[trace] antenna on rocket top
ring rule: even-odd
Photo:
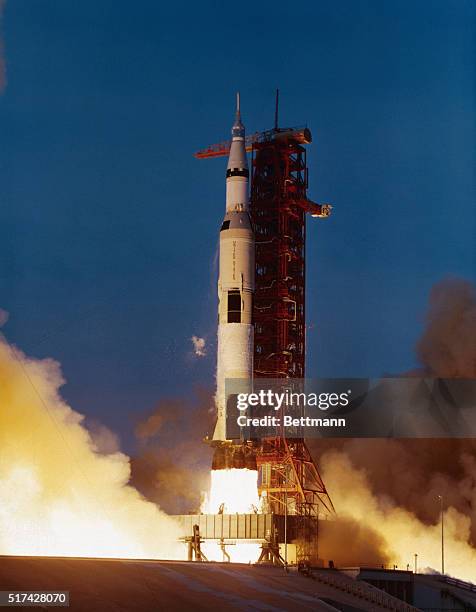
[[[236,95],[236,117],[239,118],[240,118],[240,95],[239,90]]]
[[[278,128],[278,119],[279,99],[279,89],[276,89],[275,109],[275,119],[274,128],[277,132]]]

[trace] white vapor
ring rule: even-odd
[[[0,336],[0,554],[160,558],[182,558],[184,545],[179,542],[180,527],[156,505],[144,499],[130,483],[130,459],[118,450],[116,442],[104,427],[93,435],[84,427],[84,418],[65,403],[58,391],[64,383],[59,364],[51,359],[30,359]]]
[[[193,335],[191,338],[192,343],[194,348],[194,352],[196,356],[200,357],[204,357],[207,353],[206,348],[206,340],[203,338]]]

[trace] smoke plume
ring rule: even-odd
[[[414,512],[395,503],[391,496],[373,491],[366,471],[355,467],[346,453],[331,450],[323,458],[321,463],[325,480],[332,485],[333,500],[341,517],[350,520],[371,530],[376,541],[385,552],[391,563],[403,569],[408,565],[413,567],[413,556],[417,552],[419,567],[440,568],[441,551],[440,526],[438,520],[434,523],[426,524],[417,518]],[[459,512],[451,506],[445,510],[445,532],[446,566],[449,573],[459,578],[474,581],[476,577],[476,549],[469,544],[471,517]],[[368,563],[368,558],[354,559],[354,563]],[[361,549],[355,552],[360,555],[370,553]],[[378,461],[382,461],[382,455],[375,455]],[[434,499],[434,503],[438,508],[438,500]],[[336,549],[337,558],[340,552]]]
[[[476,378],[476,287],[469,282],[459,279],[447,279],[435,285],[431,291],[428,311],[426,315],[426,327],[423,334],[416,347],[417,356],[429,374],[443,378]]]
[[[136,489],[128,485],[130,470],[128,457],[116,450],[109,454],[101,454],[97,445],[83,424],[83,417],[68,406],[59,395],[59,389],[64,382],[58,363],[50,359],[38,360],[29,358],[0,337],[0,554],[104,556],[178,558],[183,553],[182,546],[175,541],[179,534],[175,523],[154,504],[145,500]],[[106,439],[102,430],[101,439]]]
[[[476,581],[476,439],[361,439],[309,441],[313,454],[323,469],[324,477],[339,515],[339,520],[353,524],[353,550],[351,555],[347,544],[342,550],[335,536],[323,544],[338,563],[347,564],[352,556],[352,564],[363,564],[372,559],[405,567],[413,562],[413,554],[417,553],[420,567],[440,568],[440,494],[443,498],[446,530],[446,571],[459,578]],[[435,285],[430,296],[425,328],[415,350],[425,373],[430,376],[452,378],[476,378],[476,290],[470,282],[450,278]],[[362,527],[370,530],[364,541],[358,535]]]
[[[198,512],[201,504],[201,493],[208,488],[211,459],[211,449],[202,441],[210,430],[215,416],[212,391],[198,389],[193,399],[167,399],[160,401],[152,412],[136,425],[135,431],[140,450],[132,460],[132,482],[147,498],[159,504],[167,513],[179,513]]]
[[[3,327],[7,322],[9,317],[9,313],[5,310],[0,308],[0,327]]]
[[[347,514],[343,515],[339,514],[331,523],[321,525],[318,542],[320,558],[328,561],[332,560],[337,567],[365,566],[372,567],[388,566],[393,560],[385,539],[373,528]]]
[[[192,343],[194,348],[194,354],[198,357],[205,357],[207,353],[206,348],[206,341],[204,338],[198,337],[194,334],[191,338]]]

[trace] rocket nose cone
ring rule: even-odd
[[[232,137],[244,137],[245,133],[245,129],[243,124],[241,120],[240,101],[240,95],[237,91],[237,103],[236,107],[235,120],[232,129]]]

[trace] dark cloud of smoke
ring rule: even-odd
[[[375,566],[387,566],[391,561],[391,556],[388,552],[386,543],[373,529],[350,517],[342,517],[338,516],[337,520],[326,523],[321,523],[319,534],[319,554],[320,558],[333,561],[336,566],[344,567],[356,565],[357,560],[359,565]]]
[[[438,521],[440,508],[437,495],[443,495],[445,507],[452,507],[471,518],[471,543],[476,547],[476,439],[403,439],[399,440],[379,439],[363,439],[333,440],[310,440],[310,450],[319,464],[328,452],[338,449],[344,452],[354,466],[365,471],[371,490],[383,499],[387,498],[397,505],[411,512],[426,525],[434,524]],[[327,483],[330,489],[332,494],[332,483]]]
[[[3,327],[7,322],[9,317],[9,313],[5,310],[1,308],[0,309],[0,327]]]
[[[355,469],[364,470],[371,490],[384,504],[386,499],[391,503],[412,513],[425,524],[432,525],[438,522],[440,508],[437,495],[443,495],[445,508],[454,508],[471,520],[469,542],[476,547],[476,439],[351,439],[345,440],[324,439],[308,441],[310,449],[319,465],[336,450],[343,452]],[[416,352],[426,374],[433,377],[452,378],[476,378],[476,288],[469,282],[458,279],[447,279],[435,285],[431,292],[425,320],[425,328],[416,347]],[[365,561],[365,555],[373,553],[358,548],[353,561]],[[378,536],[373,551],[378,556]],[[333,483],[327,483],[331,492]]]
[[[213,391],[198,389],[192,399],[169,399],[161,400],[150,414],[136,424],[135,432],[139,449],[131,461],[132,478],[131,483],[148,499],[157,503],[169,514],[177,514],[199,511],[202,491],[208,490],[211,450],[209,446],[203,442],[203,438],[211,431],[215,415]]]
[[[428,310],[426,316],[426,326],[422,336],[416,347],[416,353],[425,370],[432,375],[443,378],[476,378],[476,287],[468,281],[454,278],[442,281],[434,286],[430,294]]]

